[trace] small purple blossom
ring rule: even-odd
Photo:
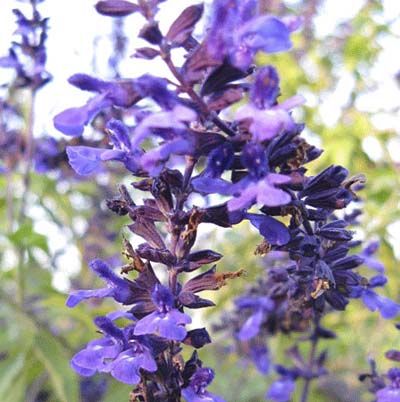
[[[94,272],[97,275],[107,283],[107,287],[93,290],[80,290],[71,292],[67,300],[66,305],[69,307],[74,307],[83,300],[91,298],[100,298],[111,297],[115,299],[115,300],[124,304],[130,304],[131,296],[131,291],[129,286],[129,282],[115,274],[109,266],[103,260],[96,259],[90,263],[90,267]]]
[[[242,297],[235,300],[235,303],[239,309],[251,309],[253,312],[245,322],[237,335],[238,339],[242,341],[248,340],[254,337],[259,333],[261,325],[264,319],[264,314],[273,310],[274,306],[274,302],[270,298],[266,297]]]
[[[271,365],[271,360],[269,350],[265,345],[254,343],[250,343],[250,357],[254,364],[257,369],[260,373],[265,375],[269,373]]]
[[[294,130],[295,124],[291,115],[290,110],[304,103],[305,99],[301,96],[297,95],[278,105],[269,107],[265,109],[259,109],[258,104],[259,106],[257,99],[252,98],[257,101],[255,105],[251,103],[245,105],[239,108],[236,114],[236,117],[239,121],[246,120],[250,121],[249,129],[253,137],[254,141],[262,142],[268,140],[285,131]]]
[[[390,382],[390,384],[383,388],[379,390],[376,394],[377,402],[396,402],[400,401],[400,368],[393,368],[388,371],[387,376]]]
[[[295,382],[293,378],[284,376],[273,382],[268,390],[266,395],[266,399],[276,402],[287,402],[291,400],[293,393],[295,389]]]
[[[258,229],[260,234],[267,240],[269,244],[276,245],[284,245],[288,243],[290,239],[290,233],[286,226],[282,223],[275,219],[269,216],[265,215],[257,214],[253,214],[247,213],[245,216],[251,223],[254,226]]]
[[[95,116],[102,110],[112,105],[112,101],[104,94],[101,94],[91,99],[82,107],[78,107],[70,108],[58,114],[54,119],[54,127],[63,133],[63,134],[71,136],[80,136],[83,132],[85,126],[90,123]]]
[[[39,139],[36,144],[34,160],[35,164],[35,171],[41,174],[49,171],[53,169],[52,161],[56,159],[56,157],[60,155],[60,153],[57,141],[53,138],[49,137],[44,137],[46,138]]]
[[[360,255],[364,260],[364,264],[368,267],[376,271],[381,274],[385,273],[385,269],[384,265],[373,255],[378,251],[379,247],[379,242],[377,241],[372,241],[361,251]]]
[[[261,180],[253,181],[244,179],[233,186],[232,185],[231,192],[236,196],[228,202],[228,210],[233,211],[240,209],[246,209],[255,203],[272,207],[288,204],[292,200],[289,194],[276,186],[289,183],[291,179],[284,175],[273,173],[265,175]]]
[[[366,285],[361,285],[353,287],[352,292],[352,297],[361,298],[366,307],[371,311],[375,311],[378,310],[383,318],[388,319],[396,317],[400,312],[400,305],[388,298],[380,295],[371,289],[373,289],[377,287],[381,287],[385,285],[387,281],[386,277],[380,275],[372,277]]]
[[[134,333],[135,335],[156,334],[167,339],[182,341],[186,336],[187,332],[184,326],[191,323],[191,318],[187,315],[174,308],[174,297],[167,287],[157,284],[152,293],[152,299],[157,309],[137,322]]]
[[[133,148],[127,127],[121,122],[117,120],[110,120],[107,124],[106,129],[110,137],[111,142],[113,149],[104,149],[85,146],[71,146],[67,147],[67,154],[69,159],[69,163],[76,172],[81,175],[88,175],[100,172],[102,169],[102,162],[111,161],[117,161],[123,163],[128,170],[132,172],[136,172],[140,170],[140,158],[143,153],[141,150]]]
[[[97,79],[85,74],[76,74],[70,77],[69,82],[80,89],[98,93],[99,94],[89,99],[87,103],[80,107],[75,107],[67,109],[55,116],[54,121],[54,127],[66,135],[73,136],[80,136],[83,132],[86,125],[90,123],[99,112],[113,105],[119,107],[126,107],[131,106],[137,102],[141,98],[137,91],[133,80],[117,81],[105,81]]]
[[[253,61],[256,54],[260,51],[268,53],[273,53],[290,49],[292,45],[290,39],[290,33],[292,29],[296,27],[293,23],[286,25],[284,21],[272,16],[265,15],[261,16],[255,15],[255,1],[221,0],[214,1],[213,18],[207,43],[209,51],[214,58],[218,60],[228,56],[233,65],[241,69],[246,70]]]
[[[250,102],[261,110],[274,106],[276,104],[278,96],[280,95],[279,80],[278,74],[276,70],[273,66],[266,66],[257,70],[254,80],[254,83],[251,88],[250,95]]]
[[[103,338],[89,342],[87,346],[73,357],[71,361],[72,366],[81,376],[90,376],[98,372],[109,372],[113,377],[122,382],[133,385],[140,382],[140,377],[139,370],[142,369],[151,372],[157,371],[157,365],[149,348],[140,342],[138,337],[131,338],[130,326],[122,330],[115,326],[109,318],[103,317],[99,317],[95,319],[96,325],[102,330],[105,335]]]
[[[186,401],[187,402],[224,402],[224,399],[211,393],[206,390],[206,387],[213,381],[214,377],[214,371],[209,368],[198,368],[191,378],[190,382],[188,387],[182,389],[182,394]]]

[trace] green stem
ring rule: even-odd
[[[23,171],[23,191],[17,223],[17,228],[20,228],[26,219],[26,211],[27,199],[29,195],[31,183],[31,170],[34,151],[34,134],[33,136],[34,119],[35,89],[31,89],[28,107],[27,122],[25,136],[25,151],[24,156],[25,168]],[[17,250],[18,260],[16,276],[17,286],[17,299],[19,304],[23,306],[25,298],[25,287],[24,268],[26,251],[24,247],[22,247]]]
[[[316,355],[317,350],[318,338],[319,337],[315,336],[315,330],[314,333],[311,339],[311,345],[309,355],[308,365],[308,369],[312,374],[314,370],[314,363]],[[300,402],[307,402],[308,400],[309,393],[310,389],[310,385],[313,377],[309,376],[310,377],[305,378],[302,392]]]
[[[27,118],[27,122],[25,140],[25,151],[24,156],[25,168],[23,174],[23,192],[18,218],[18,223],[22,224],[26,217],[25,213],[27,198],[29,194],[31,182],[31,172],[32,164],[35,148],[34,137],[33,133],[34,125],[34,108],[36,92],[33,88],[30,92],[29,107]]]

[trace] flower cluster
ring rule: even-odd
[[[398,367],[390,368],[386,374],[379,374],[377,370],[375,361],[370,358],[370,373],[361,374],[359,377],[360,381],[365,381],[369,383],[368,391],[375,395],[375,402],[396,402],[400,400],[400,368]],[[396,362],[400,362],[400,351],[393,349],[385,352],[385,357],[390,360]],[[396,323],[396,328],[400,330],[400,325]]]
[[[186,363],[181,353],[183,343],[197,349],[212,341],[205,328],[188,329],[191,322],[188,310],[213,306],[213,302],[198,295],[203,291],[220,289],[230,279],[241,275],[242,271],[218,273],[215,266],[202,269],[223,257],[213,250],[194,250],[198,228],[204,222],[227,228],[247,219],[264,237],[256,252],[263,255],[272,250],[287,253],[284,266],[271,269],[258,285],[236,301],[239,321],[235,321],[236,336],[253,357],[262,373],[268,372],[270,365],[265,336],[277,332],[310,331],[311,357],[307,362],[295,347],[288,352],[296,364],[291,368],[275,365],[279,378],[268,391],[267,398],[277,401],[288,401],[298,378],[304,378],[307,390],[310,380],[324,373],[325,353],[316,354],[316,340],[335,336],[320,325],[321,315],[330,310],[344,310],[350,298],[361,298],[370,310],[379,310],[386,319],[398,314],[399,306],[374,292],[386,282],[382,274],[367,280],[354,270],[363,263],[363,257],[348,252],[357,244],[349,228],[357,214],[337,216],[352,201],[358,199],[355,191],[363,186],[363,176],[349,177],[346,168],[333,165],[311,177],[305,165],[319,157],[322,151],[311,145],[300,135],[304,126],[295,122],[291,111],[305,101],[300,95],[280,102],[279,74],[273,66],[253,67],[258,52],[273,53],[291,48],[290,34],[299,26],[299,19],[282,19],[258,14],[256,0],[217,0],[213,2],[210,24],[202,40],[192,34],[203,13],[203,5],[190,6],[183,11],[164,34],[157,22],[158,2],[105,1],[97,2],[96,10],[105,16],[119,17],[137,13],[144,17],[139,36],[150,44],[137,50],[134,56],[150,60],[160,57],[175,80],[146,74],[136,78],[103,80],[79,72],[68,79],[72,85],[94,94],[85,105],[69,108],[54,117],[54,126],[67,136],[80,137],[88,125],[109,110],[119,112],[121,118],[106,120],[103,131],[109,143],[102,146],[68,146],[67,153],[72,168],[80,175],[95,175],[110,161],[118,162],[135,180],[131,186],[144,193],[141,203],[133,200],[127,186],[120,186],[120,196],[106,201],[109,210],[128,219],[128,230],[145,241],[136,247],[124,239],[124,254],[128,260],[118,276],[104,261],[96,259],[90,264],[91,270],[106,282],[106,288],[73,291],[66,302],[70,308],[88,298],[111,298],[126,307],[125,311],[94,320],[104,337],[92,341],[72,359],[72,367],[84,377],[105,371],[118,380],[136,386],[132,393],[132,400],[161,401],[180,401],[181,395],[189,402],[222,401],[206,389],[214,377],[213,370],[203,367],[196,350]],[[179,47],[186,54],[184,63],[177,66],[171,52]],[[374,251],[372,247],[363,252],[372,266],[380,266],[371,256]],[[123,117],[126,110],[135,120],[128,125]],[[200,195],[204,200],[202,207],[192,204]],[[239,106],[230,110],[233,120],[226,120],[227,110],[233,105]],[[122,328],[113,322],[122,318],[126,321]],[[210,199],[220,200],[215,206]]]
[[[24,114],[18,98],[11,95],[17,90],[27,90],[31,93],[32,105],[35,92],[50,81],[51,75],[46,71],[45,66],[47,57],[45,44],[47,37],[47,31],[48,19],[41,16],[37,9],[37,1],[31,1],[32,16],[28,17],[18,9],[13,10],[16,20],[17,29],[14,33],[15,39],[11,45],[7,56],[0,57],[0,68],[14,70],[13,79],[1,87],[10,93],[0,94],[1,132],[0,137],[1,153],[0,157],[2,165],[0,168],[2,172],[11,171],[17,167],[21,159],[31,160],[34,156],[33,136],[26,134],[21,126],[24,119]],[[60,152],[54,150],[53,139],[44,139],[43,148],[48,150],[53,157]],[[39,163],[41,170],[44,166],[42,159]],[[28,125],[33,123],[28,120]]]
[[[316,348],[319,339],[332,339],[336,337],[335,333],[323,327],[321,321],[324,315],[330,312],[344,310],[350,299],[360,298],[369,310],[379,312],[384,319],[396,318],[400,311],[400,305],[376,292],[376,288],[384,286],[387,282],[382,264],[373,257],[378,248],[378,242],[372,242],[357,254],[348,254],[351,249],[360,245],[360,242],[352,240],[353,233],[344,227],[356,224],[355,219],[359,214],[358,209],[339,220],[335,217],[333,207],[330,211],[319,208],[320,219],[310,219],[314,223],[305,225],[297,215],[295,224],[293,217],[289,228],[292,240],[280,247],[268,245],[264,242],[257,248],[256,253],[264,253],[274,249],[265,259],[265,264],[268,269],[261,278],[242,295],[235,300],[235,310],[216,326],[216,330],[231,331],[235,341],[237,352],[247,360],[252,361],[260,373],[267,375],[273,366],[279,377],[271,386],[266,395],[266,399],[278,402],[285,402],[291,400],[296,380],[303,379],[306,383],[327,373],[324,367],[326,350],[318,354]],[[286,351],[288,360],[293,362],[293,367],[284,367],[274,362],[267,343],[270,338],[278,334],[300,334],[294,345]],[[366,279],[354,270],[362,265],[379,273]],[[310,341],[310,359],[306,359],[301,355],[299,345],[305,341]],[[321,180],[329,172],[334,172],[332,167],[314,177],[309,182]],[[307,211],[307,206],[302,205],[303,210]],[[299,232],[299,225],[303,226]]]
[[[36,7],[38,1],[32,1],[32,16],[28,17],[22,13],[18,8],[13,10],[16,17],[18,27],[14,34],[21,40],[13,42],[8,55],[0,58],[0,67],[13,69],[16,74],[15,86],[18,88],[29,88],[36,89],[41,87],[47,83],[51,78],[50,74],[46,71],[45,66],[47,58],[45,44],[47,37],[47,32],[48,18],[42,18]]]

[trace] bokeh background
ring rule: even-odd
[[[105,200],[116,194],[118,182],[130,182],[117,168],[93,178],[83,179],[75,176],[65,163],[62,171],[52,171],[43,175],[32,172],[29,192],[24,192],[23,171],[17,167],[0,178],[0,402],[92,402],[101,399],[89,399],[88,390],[105,387],[103,376],[84,384],[69,367],[69,359],[77,349],[96,335],[92,318],[113,309],[112,302],[88,303],[69,310],[65,306],[66,293],[72,288],[92,288],[100,285],[88,269],[87,262],[96,257],[120,261],[125,219],[114,217],[105,207]],[[283,54],[259,56],[258,64],[273,64],[279,70],[283,100],[299,92],[306,98],[306,104],[296,115],[297,120],[306,122],[306,135],[310,143],[321,147],[326,151],[309,169],[316,172],[333,163],[347,167],[351,174],[364,173],[369,181],[362,193],[364,214],[356,236],[360,239],[381,239],[379,258],[385,265],[389,279],[387,295],[399,302],[400,214],[400,2],[396,0],[306,0],[260,0],[262,7],[271,14],[304,16],[303,29],[295,34],[293,50]],[[134,77],[145,72],[159,73],[161,67],[155,62],[140,61],[129,57],[141,44],[135,37],[141,25],[136,15],[114,21],[97,15],[93,9],[94,1],[71,0],[67,1],[46,0],[38,6],[42,15],[49,17],[48,68],[54,79],[39,92],[34,105],[34,135],[38,138],[47,135],[62,137],[52,126],[52,116],[65,108],[85,102],[87,95],[68,85],[67,78],[78,71],[105,78]],[[374,357],[383,370],[388,364],[383,357],[385,349],[400,348],[400,333],[377,314],[368,312],[358,301],[353,301],[345,313],[334,313],[326,317],[324,324],[337,332],[338,338],[321,346],[329,349],[328,367],[331,373],[314,385],[311,401],[332,402],[370,401],[357,375],[368,370],[367,357]],[[218,306],[197,318],[198,322],[218,323],[221,314],[232,307],[232,298],[248,286],[268,266],[265,260],[252,254],[259,239],[247,224],[241,224],[233,230],[220,230],[199,237],[199,243],[210,244],[225,256],[220,264],[222,270],[246,269],[248,275],[211,296]],[[211,389],[233,402],[258,402],[264,400],[268,380],[230,351],[230,342],[222,332],[213,335],[215,343],[200,352],[205,363],[216,369],[217,377]],[[27,94],[8,85],[13,79],[12,71],[0,70],[0,96],[19,108],[24,118],[12,123],[24,131],[29,110]],[[0,0],[0,56],[6,54],[15,30],[13,8],[28,9],[26,3],[10,0]],[[172,0],[161,6],[161,29],[165,28],[184,7],[197,2]],[[130,388],[110,380],[103,400],[107,402],[126,401]],[[18,273],[23,267],[26,301],[21,305],[16,298]],[[280,357],[291,339],[271,339],[271,350]],[[9,222],[24,197],[27,207],[23,222]],[[115,43],[124,43],[122,54],[115,58]],[[88,129],[84,136],[96,138],[95,129]],[[2,125],[7,116],[1,114]]]

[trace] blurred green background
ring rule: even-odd
[[[120,258],[123,227],[127,222],[124,217],[117,219],[106,210],[104,200],[116,193],[117,184],[125,180],[118,171],[100,178],[98,184],[92,180],[60,180],[56,173],[45,176],[32,173],[27,203],[27,215],[19,225],[9,225],[10,210],[17,211],[23,196],[22,170],[17,167],[12,173],[0,176],[0,242],[1,278],[0,299],[0,401],[5,402],[75,402],[79,402],[79,380],[69,366],[69,359],[77,349],[96,336],[92,318],[115,308],[111,302],[82,304],[72,310],[65,307],[66,293],[69,287],[90,288],[101,285],[88,270],[87,262],[93,257]],[[281,77],[282,100],[300,92],[307,98],[306,106],[296,114],[297,120],[306,122],[306,139],[326,150],[321,158],[310,165],[311,172],[317,172],[333,162],[348,167],[351,174],[364,173],[369,181],[362,193],[364,214],[357,236],[361,239],[381,239],[379,257],[386,267],[388,278],[387,295],[399,302],[398,261],[400,257],[400,187],[399,183],[400,149],[400,93],[397,73],[400,69],[400,61],[397,57],[400,44],[400,9],[397,1],[356,1],[346,10],[347,2],[317,0],[305,1],[263,0],[260,5],[271,14],[304,16],[304,28],[295,34],[293,51],[272,56],[259,55],[258,63],[276,65]],[[383,355],[388,348],[400,348],[400,335],[391,322],[384,321],[375,313],[370,313],[359,301],[353,301],[345,313],[334,313],[325,318],[324,324],[337,332],[338,338],[321,346],[329,349],[328,367],[330,374],[314,385],[310,401],[331,402],[353,402],[370,400],[357,378],[359,373],[368,371],[367,357],[374,357],[382,370],[389,366]],[[249,272],[246,277],[231,282],[217,294],[210,295],[218,306],[208,310],[203,320],[217,323],[223,310],[232,308],[232,298],[240,293],[261,271],[264,261],[252,254],[260,239],[247,225],[243,224],[231,230],[221,229],[198,239],[199,246],[211,243],[214,249],[225,256],[219,265],[220,271],[244,268]],[[263,401],[268,381],[233,355],[223,352],[229,343],[223,334],[214,334],[215,343],[199,352],[205,364],[215,368],[217,375],[211,389],[230,402],[256,402]],[[104,400],[108,402],[127,401],[130,388],[109,380],[109,387]],[[282,337],[270,342],[273,355],[282,357],[283,350],[291,341]],[[27,115],[24,95],[9,92],[6,96]],[[20,303],[17,297],[21,271],[24,287],[24,303]],[[128,54],[133,53],[133,47],[128,46]]]

